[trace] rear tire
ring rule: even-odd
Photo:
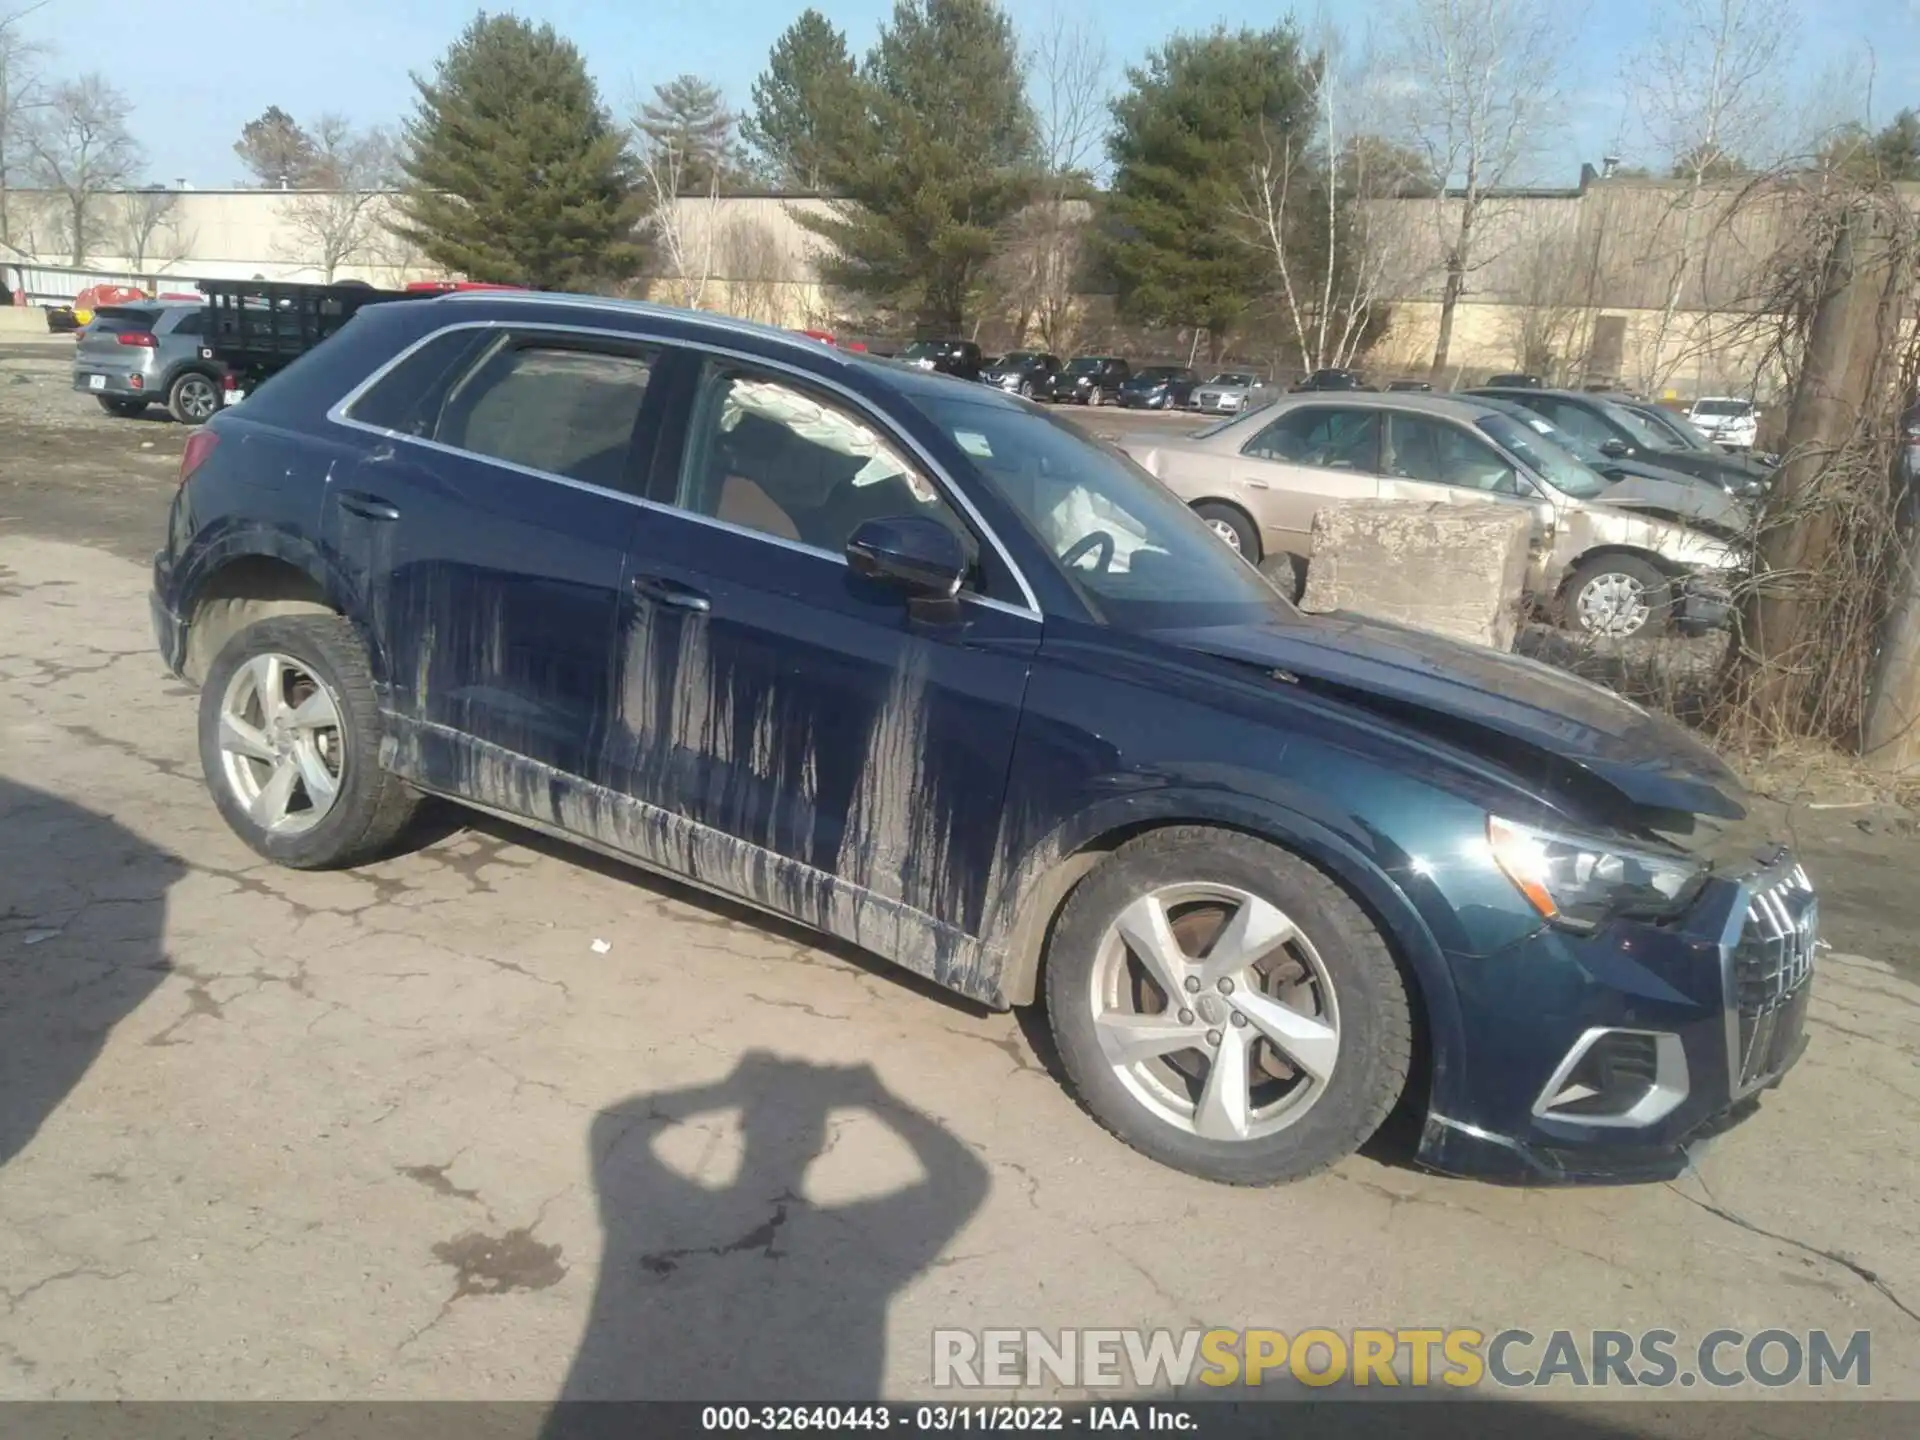
[[[1201,501],[1191,507],[1222,540],[1250,563],[1258,565],[1264,557],[1258,530],[1250,517],[1236,506],[1218,501]]]
[[[236,633],[213,661],[203,687],[199,718],[199,747],[207,784],[222,815],[238,836],[266,859],[294,869],[346,868],[376,858],[392,845],[418,806],[418,794],[379,764],[383,727],[363,644],[350,622],[338,615],[299,615],[262,620]]]
[[[1046,998],[1052,1032],[1074,1092],[1096,1120],[1127,1145],[1170,1167],[1225,1184],[1262,1185],[1302,1179],[1348,1156],[1375,1134],[1405,1090],[1413,1054],[1412,1016],[1406,985],[1377,928],[1338,884],[1299,856],[1244,834],[1193,825],[1156,830],[1120,847],[1073,891],[1046,955]],[[1163,935],[1174,951],[1158,969],[1142,952]]]
[[[170,388],[167,403],[168,412],[176,422],[189,425],[203,424],[219,411],[221,400],[219,387],[210,377],[198,372],[187,372],[176,379]]]

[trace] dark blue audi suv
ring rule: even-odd
[[[1397,1110],[1413,1119],[1420,1160],[1443,1171],[1557,1179],[1671,1177],[1798,1059],[1816,941],[1815,895],[1794,857],[1755,833],[1728,768],[1678,727],[1586,682],[1517,658],[1351,617],[1306,617],[1134,464],[1018,397],[729,320],[588,297],[478,293],[374,306],[191,438],[154,578],[153,619],[166,664],[201,687],[200,747],[213,800],[247,844],[288,867],[351,866],[394,844],[419,796],[439,795],[624,858],[850,941],[990,1007],[1043,1005],[1066,1073],[1088,1111],[1119,1138],[1162,1162],[1222,1182],[1298,1179],[1355,1151]]]

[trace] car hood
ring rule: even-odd
[[[1373,702],[1382,708],[1478,729],[1562,758],[1600,780],[1637,805],[1738,820],[1746,814],[1746,798],[1738,778],[1713,751],[1674,721],[1643,708],[1606,689],[1537,661],[1384,622],[1339,614],[1321,617],[1294,613],[1251,624],[1160,633],[1167,642],[1214,656],[1283,672],[1291,680],[1334,691],[1363,706]]]
[[[1653,466],[1642,466],[1626,473],[1596,499],[1604,505],[1652,512],[1698,526],[1715,534],[1745,536],[1752,530],[1754,517],[1750,506],[1715,486],[1703,484],[1682,475],[1664,475]]]

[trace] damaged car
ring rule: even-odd
[[[1583,680],[1519,658],[1353,617],[1304,616],[1138,465],[1020,398],[716,316],[580,296],[467,293],[370,307],[189,439],[153,579],[152,616],[163,661],[197,688],[199,749],[212,801],[240,839],[277,864],[308,869],[357,865],[393,848],[422,796],[441,796],[838,937],[987,1007],[1039,1007],[1074,1093],[1112,1135],[1170,1167],[1237,1185],[1293,1180],[1341,1160],[1402,1113],[1424,1164],[1447,1171],[1562,1180],[1668,1177],[1757,1105],[1801,1055],[1818,925],[1813,889],[1794,857],[1758,830],[1726,764],[1681,728]]]
[[[1287,396],[1262,411],[1179,438],[1139,437],[1125,447],[1134,459],[1191,505],[1228,546],[1256,565],[1286,555],[1297,578],[1310,558],[1313,516],[1328,504],[1375,500],[1508,506],[1528,513],[1533,537],[1526,584],[1529,597],[1581,633],[1623,640],[1672,627],[1698,631],[1727,623],[1734,585],[1750,566],[1743,508],[1728,497],[1645,476],[1610,482],[1501,403],[1438,394],[1356,394]]]

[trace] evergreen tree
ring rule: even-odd
[[[723,188],[739,181],[745,168],[736,135],[736,120],[717,87],[695,75],[685,74],[655,88],[653,100],[642,105],[636,124],[644,147],[644,160],[675,180],[675,188],[684,193],[705,193],[717,184]]]
[[[577,49],[547,25],[481,13],[451,47],[430,80],[415,76],[418,107],[407,125],[401,231],[438,264],[477,280],[547,289],[581,289],[630,276],[642,257],[633,239],[641,207],[624,133],[611,122]]]
[[[311,180],[317,157],[317,142],[285,111],[277,106],[272,106],[242,128],[241,137],[233,147],[258,184],[270,188],[305,188]]]
[[[1292,136],[1303,154],[1316,142],[1315,107],[1317,61],[1305,53],[1291,24],[1265,31],[1176,36],[1127,73],[1129,88],[1112,104],[1116,127],[1108,142],[1113,169],[1100,253],[1115,282],[1123,311],[1148,323],[1205,327],[1216,355],[1250,308],[1268,291],[1270,278],[1260,256],[1248,243],[1240,218],[1249,174],[1261,158],[1254,147]]]
[[[857,82],[864,112],[850,134],[825,157],[820,171],[825,187],[846,198],[828,216],[795,214],[798,221],[833,247],[821,266],[825,280],[915,317],[923,329],[954,332],[979,288],[1003,226],[1027,204],[1035,184],[1036,135],[1011,21],[993,0],[899,0]]]
[[[771,51],[767,70],[753,83],[753,114],[742,121],[741,130],[763,169],[775,184],[811,192],[820,190],[830,157],[843,150],[861,121],[862,107],[855,67],[843,35],[817,10],[809,8],[784,32]]]

